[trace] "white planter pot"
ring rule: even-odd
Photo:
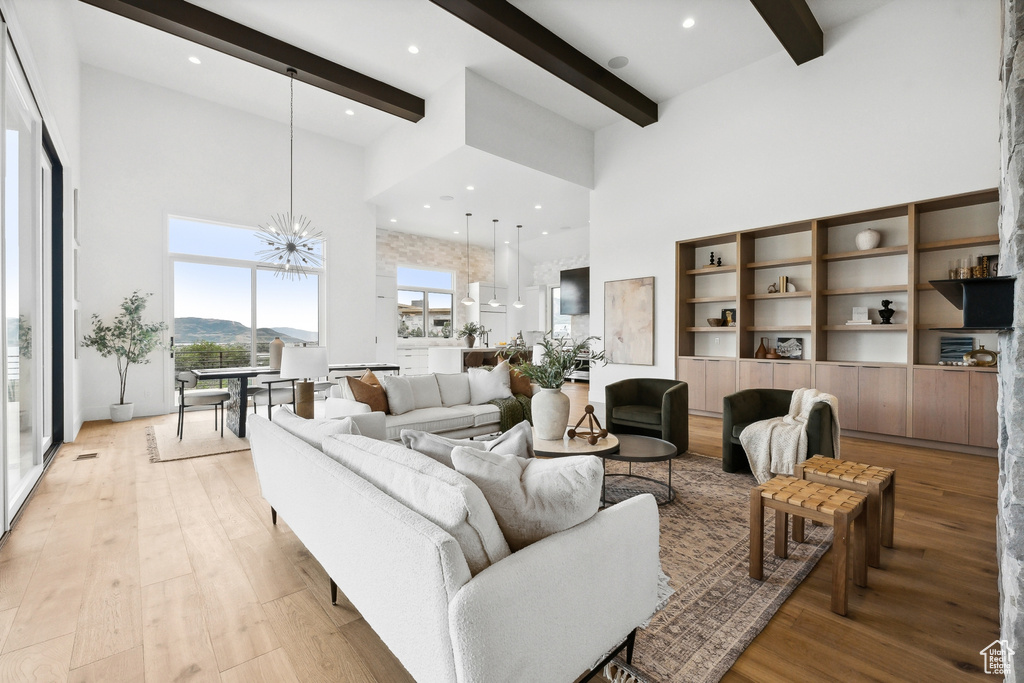
[[[133,418],[134,404],[132,403],[127,403],[123,404],[110,404],[111,421],[115,422],[124,422],[129,421]]]
[[[533,396],[531,407],[535,430],[537,438],[544,440],[557,440],[563,438],[567,427],[570,409],[569,399],[559,388],[553,389],[541,388],[539,392]]]
[[[873,249],[879,246],[881,238],[881,234],[876,230],[868,228],[857,233],[855,237],[855,242],[858,250],[866,250]]]

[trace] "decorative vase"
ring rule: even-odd
[[[124,422],[129,421],[133,418],[134,404],[132,403],[126,403],[122,404],[110,404],[110,411],[112,422]]]
[[[284,343],[279,337],[275,337],[269,344],[269,368],[274,369],[280,369],[281,365]]]
[[[475,336],[470,334],[466,336],[466,341],[468,349],[469,348],[473,348],[476,340]]]
[[[878,311],[881,320],[881,324],[886,325],[892,324],[891,320],[896,310],[889,308],[889,307],[892,302],[891,300],[882,300],[881,303],[883,308]]]
[[[539,392],[533,396],[531,408],[533,418],[536,437],[543,440],[561,440],[565,434],[568,423],[570,408],[569,398],[558,388],[541,388]]]
[[[759,347],[755,350],[754,357],[758,359],[762,359],[766,358],[767,354],[766,342],[768,341],[768,338],[761,338]]]
[[[881,239],[881,234],[876,230],[869,228],[856,233],[855,242],[858,250],[870,250],[878,247]]]

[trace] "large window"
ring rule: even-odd
[[[269,342],[278,336],[287,344],[320,343],[320,311],[322,271],[314,271],[308,277],[291,280],[281,279],[275,267],[259,262],[256,252],[263,248],[256,230],[171,217],[169,221],[169,248],[173,265],[174,317],[173,338],[176,370],[269,364]],[[318,254],[323,252],[322,242],[316,247]]]
[[[452,334],[452,316],[454,277],[452,272],[398,267],[397,280],[398,336],[405,338],[414,337],[431,337],[450,338]]]

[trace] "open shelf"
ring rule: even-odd
[[[825,296],[838,296],[898,292],[903,292],[907,290],[907,284],[900,285],[885,285],[835,289],[826,289],[821,292]]]
[[[685,275],[707,275],[721,273],[736,272],[736,265],[724,265],[720,266],[690,269],[685,271]]]
[[[907,245],[900,245],[891,247],[882,247],[873,249],[834,253],[828,253],[821,256],[823,261],[844,261],[905,254],[909,251]]]
[[[751,294],[746,296],[746,300],[784,299],[805,298],[810,297],[811,293],[808,291],[796,291],[798,292],[775,293]]]
[[[774,332],[805,331],[809,332],[812,329],[810,325],[790,325],[788,326],[750,326],[743,328],[749,332]]]
[[[996,233],[995,235],[989,235],[952,239],[919,244],[917,248],[918,252],[928,252],[952,249],[991,245],[995,245],[999,244],[999,237]]]
[[[907,324],[892,324],[884,325],[880,324],[864,325],[826,325],[821,328],[828,332],[876,332],[899,331],[907,331],[908,327]]]
[[[734,332],[739,328],[735,327],[717,326],[719,327],[707,326],[700,327],[687,327],[683,329],[688,332]]]
[[[721,303],[736,302],[736,295],[731,296],[723,296],[709,297],[689,298],[684,302],[688,304],[709,303]]]
[[[746,266],[747,269],[754,270],[770,268],[776,268],[806,265],[810,265],[812,261],[810,256],[788,259],[783,259],[748,263]]]

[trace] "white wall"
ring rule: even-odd
[[[82,319],[95,312],[109,319],[123,298],[136,289],[154,293],[148,312],[150,317],[170,322],[166,220],[168,214],[254,226],[288,208],[288,127],[282,124],[99,69],[82,66],[82,180],[80,204]],[[295,135],[295,211],[311,217],[327,238],[327,335],[331,362],[360,362],[375,358],[373,321],[375,313],[375,233],[372,209],[363,200],[363,153],[360,148],[297,129]],[[166,353],[156,353],[151,364],[132,369],[126,399],[136,401],[136,415],[156,414],[167,410],[171,389],[172,364]],[[117,400],[117,377],[113,359],[102,359],[92,350],[81,350],[84,419],[108,418],[108,405]]]
[[[605,384],[630,376],[674,377],[674,244],[676,240],[836,214],[996,186],[999,181],[998,119],[999,97],[999,0],[899,0],[825,34],[825,56],[797,67],[784,51],[661,104],[659,122],[643,129],[624,122],[600,130],[596,137],[596,184],[591,203],[591,290],[600,293],[606,280],[655,275],[655,368],[611,365],[592,371],[591,401],[603,401]],[[591,315],[594,329],[603,329],[603,298],[592,297]]]

